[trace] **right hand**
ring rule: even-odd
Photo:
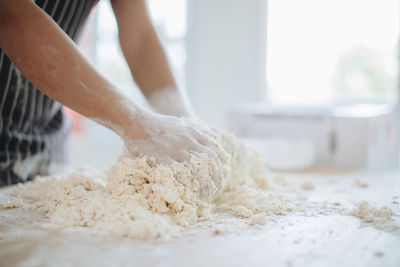
[[[128,123],[124,126],[123,135],[122,137],[129,152],[137,156],[147,156],[155,158],[159,163],[170,164],[174,161],[181,162],[190,160],[191,153],[195,152],[200,153],[205,153],[209,158],[214,159],[218,157],[217,153],[219,145],[213,136],[208,132],[193,124],[190,124],[179,118],[172,116],[158,114],[146,111],[141,111],[134,120]]]

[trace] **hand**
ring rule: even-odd
[[[129,152],[137,156],[147,156],[155,158],[159,163],[170,164],[174,161],[181,162],[188,161],[191,157],[191,153],[205,153],[210,159],[216,159],[218,156],[216,152],[219,145],[212,135],[194,124],[190,124],[179,118],[172,116],[162,115],[142,110],[139,115],[136,116],[135,120],[126,124],[122,137]]]
[[[136,119],[126,124],[122,137],[129,152],[138,157],[145,156],[155,159],[157,162],[168,165],[178,162],[182,163],[189,168],[198,183],[195,187],[199,186],[200,198],[204,200],[211,201],[215,198],[216,194],[224,185],[224,179],[228,173],[226,164],[230,157],[220,144],[220,136],[205,124],[198,121],[194,122],[193,120],[158,114],[140,109],[140,112],[136,112]]]

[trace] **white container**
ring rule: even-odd
[[[251,139],[252,145],[257,139],[267,165],[276,165],[285,166],[285,153],[277,153],[277,146],[272,146],[274,151],[264,145],[278,139],[282,145],[282,150],[286,150],[287,162],[292,162],[293,169],[305,168],[313,166],[319,166],[341,168],[366,168],[372,170],[386,170],[398,168],[399,141],[398,120],[397,113],[393,106],[365,104],[342,106],[312,107],[288,106],[273,106],[256,104],[243,106],[230,111],[228,118],[228,128],[242,138]],[[300,142],[307,143],[311,146],[302,152],[298,148],[288,149],[288,144],[295,144]],[[282,156],[272,164],[269,153]],[[291,169],[290,164],[285,167],[276,169]]]

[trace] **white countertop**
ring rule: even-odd
[[[372,205],[378,207],[386,205],[391,208],[395,214],[394,219],[400,225],[400,174],[394,173],[378,174],[305,174],[284,175],[288,183],[313,182],[315,190],[303,191],[311,208],[309,213],[269,217],[266,225],[256,228],[252,228],[236,233],[217,236],[207,230],[191,230],[184,234],[183,239],[166,242],[143,241],[120,238],[109,238],[93,236],[87,233],[70,233],[63,231],[43,228],[38,225],[44,220],[40,214],[19,209],[0,210],[0,266],[308,266],[400,266],[400,230],[393,232],[386,232],[364,224],[358,218],[333,211],[321,212],[312,209],[313,203],[330,205],[336,201],[345,209],[350,209],[362,200],[367,200]],[[356,178],[369,186],[361,187],[355,183]]]

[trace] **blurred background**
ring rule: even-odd
[[[385,170],[397,169],[399,161],[399,146],[397,105],[399,97],[399,48],[400,2],[396,0],[343,0],[331,1],[309,0],[259,0],[255,1],[239,0],[203,0],[199,1],[181,0],[148,0],[148,9],[159,36],[163,44],[180,87],[185,88],[199,117],[209,123],[232,131],[250,145],[256,146],[260,151],[267,166],[277,170],[307,170],[318,168]],[[92,13],[80,41],[79,46],[94,66],[106,77],[120,88],[140,101],[145,101],[132,79],[118,43],[118,31],[109,1],[101,1]],[[117,136],[108,130],[68,110],[75,122],[71,148],[73,166],[86,164],[101,168],[108,168],[122,150],[122,142]]]

